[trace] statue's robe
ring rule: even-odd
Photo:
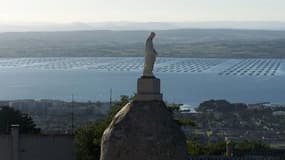
[[[148,37],[147,41],[146,39],[145,50],[145,55],[144,60],[145,58],[144,67],[143,76],[148,76],[152,77],[153,75],[153,69],[156,58],[157,53],[154,48],[153,45],[153,39],[150,37]]]

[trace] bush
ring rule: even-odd
[[[101,140],[102,136],[105,130],[109,125],[111,122],[113,118],[121,108],[127,104],[132,98],[131,98],[127,96],[121,96],[121,97],[120,101],[114,103],[107,115],[106,115],[104,119],[94,122],[85,125],[79,128],[75,131],[75,142],[76,156],[78,160],[100,160]]]
[[[188,139],[187,142],[187,150],[188,154],[192,156],[211,155],[225,155],[226,149],[226,145],[225,141],[221,141],[216,143],[204,144],[206,145],[199,144],[192,140]],[[253,141],[243,140],[245,141],[237,142],[232,142],[233,148],[234,146],[234,151],[238,152],[239,153],[249,153],[253,151],[255,152],[258,151],[268,151],[271,149],[268,145],[258,141]]]
[[[40,129],[38,127],[37,129],[32,119],[28,114],[26,114],[7,106],[4,106],[0,108],[0,134],[9,134],[10,132],[10,126],[14,124],[19,124],[20,126],[20,133],[25,134],[36,134],[40,133]]]

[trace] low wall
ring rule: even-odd
[[[74,160],[75,158],[74,153],[73,138],[70,136],[37,136],[27,135],[24,135],[20,136],[20,155],[19,153],[20,160]]]
[[[0,135],[0,159],[3,160],[75,160],[73,140],[72,136],[50,135],[51,136],[39,135],[18,135],[18,140],[15,144],[15,138],[11,135]]]
[[[196,157],[189,157],[188,160],[283,160],[283,159],[276,157],[268,157],[256,156],[240,157],[232,157],[216,156],[198,156]]]
[[[9,135],[0,135],[0,157],[1,157],[0,159],[3,160],[1,159],[6,160],[10,160],[12,159],[11,154],[12,154],[11,149],[12,151],[12,145],[11,136]]]

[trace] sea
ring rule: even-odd
[[[142,57],[47,57],[45,58],[0,58],[0,100],[37,99],[50,99],[71,101],[73,95],[75,101],[101,101],[118,100],[121,95],[133,96],[136,92],[137,79],[141,76],[144,60]],[[285,104],[285,59],[227,59],[205,58],[183,58],[159,57],[156,61],[154,71],[155,76],[161,80],[161,92],[165,101],[171,103],[187,104],[193,106],[198,106],[201,102],[212,99],[224,99],[234,103],[241,102],[250,104],[268,102],[276,104]]]

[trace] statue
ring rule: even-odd
[[[153,74],[154,63],[155,63],[157,53],[154,48],[153,45],[153,38],[155,37],[155,33],[153,32],[152,31],[146,41],[145,47],[144,64],[144,68],[142,76],[138,79],[137,84],[137,92],[134,99],[138,101],[148,101],[155,100],[162,101],[163,96],[160,92],[160,79],[156,78]]]
[[[155,37],[155,33],[153,32],[152,31],[146,41],[145,48],[144,65],[143,76],[148,77],[154,77],[152,70],[153,72],[153,69],[156,58],[157,53],[154,48],[153,45],[153,38]]]
[[[146,42],[144,70],[143,74],[137,81],[137,92],[135,95],[134,99],[124,106],[116,115],[106,130],[104,131],[101,142],[101,149],[100,160],[186,160],[188,159],[185,136],[179,126],[174,122],[172,117],[163,101],[163,96],[160,92],[160,79],[153,76],[153,68],[157,54],[153,47],[152,41],[155,35],[152,31]]]

